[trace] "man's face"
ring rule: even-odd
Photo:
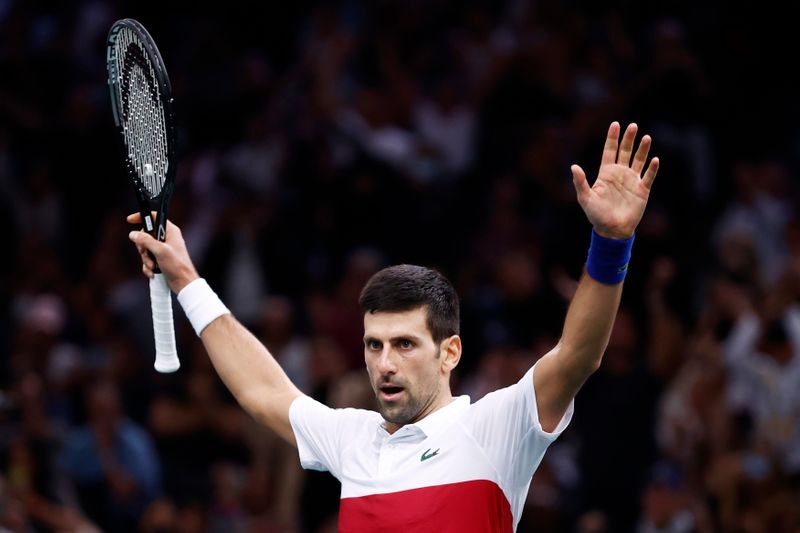
[[[438,402],[447,388],[449,373],[443,369],[440,347],[434,342],[426,323],[427,308],[421,307],[410,311],[365,313],[364,318],[364,344],[366,366],[381,414],[388,423],[388,428],[391,432],[403,425],[415,422],[439,407]]]

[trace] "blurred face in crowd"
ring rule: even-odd
[[[88,394],[88,410],[90,419],[96,423],[113,424],[120,416],[121,412],[121,408],[118,390],[112,382],[103,380],[94,383]]]
[[[365,313],[364,318],[364,346],[366,366],[381,414],[387,422],[387,429],[391,434],[405,424],[416,422],[447,403],[451,397],[449,385],[450,372],[457,365],[461,351],[460,338],[456,335],[447,338],[436,344],[426,323],[427,307],[419,307],[410,311]]]

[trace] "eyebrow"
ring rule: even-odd
[[[388,339],[391,344],[404,340],[412,341],[418,344],[421,342],[421,338],[417,336],[413,335],[398,335]],[[377,341],[383,343],[384,341],[378,338],[370,336],[365,336],[363,340],[365,344],[371,341]]]

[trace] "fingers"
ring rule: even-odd
[[[631,157],[638,128],[636,123],[629,124],[625,131],[621,144],[618,145],[620,127],[618,122],[612,122],[609,128],[601,164],[613,164],[630,165],[631,169],[640,175],[645,167],[653,139],[648,135],[643,136],[631,163]],[[657,158],[653,158],[647,168],[642,180],[644,186],[649,190],[654,180],[659,167],[659,162]]]
[[[199,276],[191,261],[179,227],[173,224],[167,220],[167,236],[164,242],[159,241],[149,233],[143,230],[129,232],[129,238],[135,245],[142,264],[142,271],[145,276],[152,279],[158,271],[163,273],[171,290],[177,293],[190,282]],[[140,222],[141,218],[139,213],[133,213],[127,217],[128,222],[135,224]]]
[[[610,124],[605,144],[601,161],[601,165],[615,164],[617,160],[618,144],[620,126],[618,122],[615,121]]]
[[[571,166],[573,178],[573,184],[577,193],[579,201],[592,191],[591,190],[586,177],[585,173],[581,167],[575,164]]]
[[[151,253],[156,257],[158,257],[165,247],[165,244],[160,242],[144,231],[131,231],[129,234],[129,238],[137,247],[141,254],[147,255],[147,251]]]
[[[131,224],[142,224],[142,218],[139,212],[134,213],[130,214],[126,217],[126,221]],[[172,231],[180,233],[180,228],[174,224],[173,224],[168,218],[166,228],[168,234]],[[157,214],[154,210],[151,213],[154,220],[156,219]]]
[[[154,258],[163,250],[164,244],[155,239],[148,233],[141,231],[133,231],[129,233],[129,239],[134,243],[142,261],[142,273],[149,278],[153,278],[156,265]]]
[[[619,150],[616,163],[628,166],[630,162],[634,144],[635,137],[639,127],[634,123],[630,123],[626,129]]]
[[[126,217],[127,222],[133,224],[142,224],[142,220],[141,213],[136,212],[131,214]],[[151,218],[156,221],[157,215],[156,211],[151,211]]]
[[[645,135],[642,139],[634,157],[633,163],[630,167],[640,176],[647,160],[648,155],[652,140],[649,135]]]
[[[642,183],[645,188],[649,191],[651,188],[654,181],[659,168],[659,161],[658,157],[654,157],[651,161],[643,178],[642,179]]]
[[[136,247],[142,261],[143,267],[149,269],[150,271],[154,271],[156,265],[151,254],[143,247],[137,244]]]
[[[173,234],[181,234],[181,231],[179,227],[173,223],[168,219],[167,218],[166,230],[168,234],[172,233]]]

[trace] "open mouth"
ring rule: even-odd
[[[404,390],[404,388],[402,387],[391,385],[381,385],[379,388],[380,392],[380,396],[383,400],[388,401],[392,401],[398,399]]]

